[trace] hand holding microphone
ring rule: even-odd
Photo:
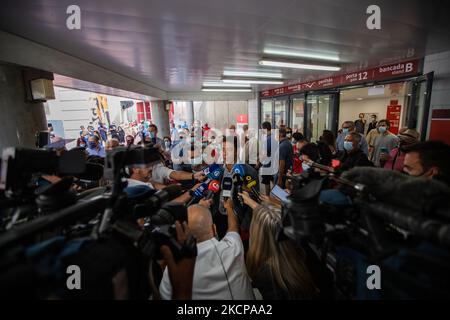
[[[241,193],[239,193],[239,196],[243,199],[244,203],[250,207],[253,211],[259,204],[256,201],[251,198],[248,192],[244,191]]]
[[[198,201],[202,198],[203,198],[205,191],[208,190],[209,180],[207,180],[199,185],[195,190],[191,190],[190,193],[192,197],[192,198],[187,204],[187,206],[189,206],[194,203]]]

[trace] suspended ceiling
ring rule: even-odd
[[[342,72],[361,69],[411,58],[421,58],[426,54],[447,50],[450,43],[450,32],[446,18],[446,1],[380,0],[375,3],[381,7],[381,30],[370,30],[366,28],[366,9],[374,1],[358,0],[188,0],[95,0],[28,0],[2,0],[0,15],[0,29],[7,32],[122,76],[124,80],[115,82],[114,86],[120,89],[130,90],[131,85],[125,86],[126,79],[142,84],[135,92],[162,98],[180,97],[199,94],[203,81],[220,80],[223,70],[250,71],[281,71],[287,84],[301,82],[334,74],[327,72],[261,67],[257,63],[264,55],[264,49],[279,49],[338,55],[343,67]],[[76,60],[63,60],[60,65],[56,64],[51,66],[53,72],[87,81],[110,85],[105,76],[92,77],[89,71],[76,72]],[[81,8],[81,30],[69,30],[66,26],[66,8],[74,3]],[[280,86],[278,85],[255,85],[254,92]],[[46,55],[33,58],[46,60]],[[148,92],[146,86],[155,90]]]

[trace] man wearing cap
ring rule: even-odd
[[[420,135],[415,129],[403,128],[399,130],[398,139],[399,137],[399,144],[397,148],[392,149],[390,153],[383,156],[379,159],[386,162],[384,166],[385,169],[393,170],[401,172],[403,171],[403,167],[405,155],[403,148],[419,142],[419,137]]]

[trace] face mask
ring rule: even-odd
[[[155,138],[155,133],[153,132],[149,132],[150,139],[151,137],[152,139]]]
[[[83,148],[86,146],[83,142],[82,144],[81,142],[80,147],[84,147]]]
[[[387,130],[387,128],[383,126],[380,126],[378,129],[381,134],[385,133]]]
[[[347,151],[351,151],[353,148],[353,143],[349,141],[344,141],[344,149]]]
[[[302,162],[302,167],[303,171],[307,172],[308,171],[312,168],[307,164],[303,163]]]
[[[88,144],[90,149],[95,149],[97,146],[96,142],[91,142],[93,141],[89,142],[89,144]]]
[[[166,141],[165,144],[166,149],[168,149],[170,146],[170,142],[168,141]]]
[[[343,134],[347,135],[349,133],[349,129],[347,128],[343,128],[342,130]]]
[[[292,135],[293,134],[289,133],[287,134],[287,138],[291,139]]]

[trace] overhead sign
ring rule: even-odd
[[[308,82],[262,91],[260,93],[260,97],[268,97],[304,91],[332,88],[347,85],[351,85],[368,82],[384,80],[392,78],[407,76],[418,74],[419,70],[419,65],[421,60],[412,60],[389,65],[382,66],[366,70],[358,71],[326,78]]]

